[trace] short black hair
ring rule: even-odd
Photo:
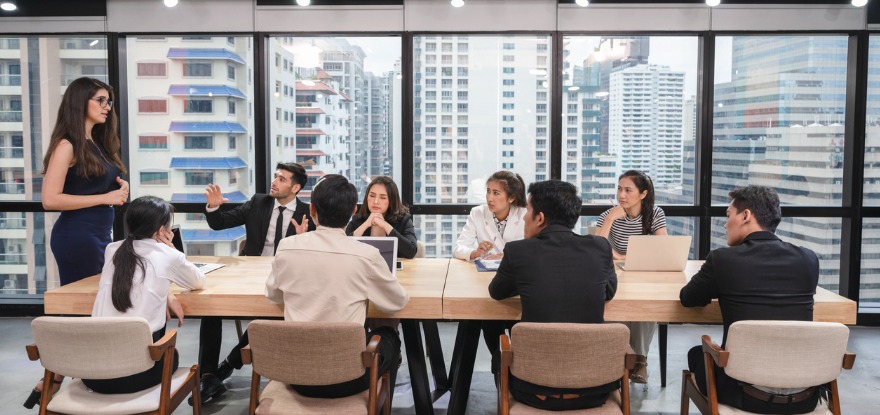
[[[344,176],[336,174],[329,174],[322,177],[313,188],[311,195],[311,202],[318,216],[319,225],[334,228],[343,228],[348,224],[358,200],[358,193],[354,185],[347,180]]]
[[[582,199],[578,196],[576,187],[570,183],[558,180],[548,180],[533,183],[529,185],[528,192],[530,197],[529,202],[532,207],[532,216],[543,213],[547,225],[560,224],[572,229],[579,218],[582,204]]]
[[[289,162],[279,162],[276,166],[276,170],[284,170],[292,173],[292,179],[294,183],[299,184],[301,189],[304,188],[308,180],[306,172],[303,166],[297,163]]]
[[[768,187],[755,185],[749,185],[749,186],[738,188],[728,193],[732,201],[732,206],[736,208],[738,212],[748,209],[751,211],[761,228],[771,232],[775,231],[782,218],[781,212],[780,201],[777,192],[773,189]]]

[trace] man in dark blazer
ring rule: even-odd
[[[617,286],[610,243],[605,238],[589,235],[583,236],[571,232],[579,217],[582,201],[573,185],[564,181],[550,180],[531,184],[528,190],[529,195],[525,219],[524,240],[509,242],[505,247],[502,261],[496,274],[489,286],[489,293],[493,299],[500,300],[519,295],[522,303],[522,322],[603,323],[605,302],[614,296]],[[542,409],[553,410],[583,409],[602,405],[610,392],[619,387],[619,381],[597,387],[584,389],[555,389],[529,383],[510,375],[510,391],[517,401]]]
[[[213,230],[221,230],[244,225],[246,230],[246,243],[240,254],[244,256],[273,256],[278,243],[285,237],[310,231],[316,229],[309,214],[309,204],[301,202],[296,196],[305,185],[308,179],[304,168],[296,163],[278,163],[269,194],[256,194],[247,202],[231,210],[221,211],[218,207],[229,200],[224,198],[218,185],[211,184],[206,189],[207,204],[205,210],[207,222]],[[200,332],[199,364],[202,375],[200,392],[202,403],[206,403],[223,394],[227,389],[223,382],[234,370],[242,368],[240,349],[249,343],[246,331],[224,361],[218,364],[222,337],[222,320],[218,317],[204,317],[201,323]]]
[[[727,221],[725,225],[728,247],[712,251],[699,271],[680,292],[680,303],[686,307],[699,307],[707,305],[716,297],[719,301],[723,322],[723,346],[730,324],[742,320],[788,320],[813,321],[814,296],[818,282],[819,264],[816,254],[809,249],[781,241],[774,233],[781,220],[780,199],[774,189],[752,185],[729,192],[731,202],[727,209]],[[749,385],[741,386],[740,382],[727,376],[722,369],[716,367],[716,382],[718,386],[719,402],[751,412],[768,413],[802,413],[814,410],[819,394],[812,388],[806,392],[782,391],[781,395],[791,395],[795,403],[783,405],[768,403],[769,394]],[[701,346],[695,346],[688,353],[689,369],[694,374],[701,392],[706,393],[705,364]]]

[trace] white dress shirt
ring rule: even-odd
[[[507,222],[503,235],[499,233],[494,216],[486,204],[472,208],[467,221],[458,238],[453,253],[455,258],[471,261],[470,256],[471,252],[477,248],[480,241],[490,241],[496,247],[488,253],[492,255],[502,253],[504,247],[507,242],[524,239],[524,218],[527,209],[523,207],[511,206],[507,218]]]
[[[206,276],[186,259],[185,255],[175,249],[151,239],[142,239],[133,241],[135,252],[144,259],[145,269],[136,268],[130,296],[132,307],[124,312],[117,311],[112,302],[112,288],[114,269],[113,258],[123,241],[112,242],[107,246],[98,291],[92,312],[93,317],[144,317],[154,332],[166,326],[166,318],[167,296],[172,282],[186,289],[201,289],[205,282]]]
[[[274,201],[272,214],[269,221],[269,225],[261,254],[261,256],[275,256],[275,246],[274,244],[276,224],[279,212],[278,209],[281,205],[276,198]],[[291,226],[291,222],[296,206],[296,197],[292,201],[285,205],[285,209],[282,213],[283,217],[282,240],[285,236],[289,226]]]

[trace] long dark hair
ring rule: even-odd
[[[628,170],[618,177],[618,181],[625,177],[631,179],[636,186],[640,194],[647,190],[647,194],[645,198],[641,200],[642,230],[642,235],[652,235],[654,202],[655,196],[654,188],[651,179],[644,173],[638,170]]]
[[[487,183],[494,181],[503,185],[508,196],[513,198],[511,205],[521,207],[526,207],[527,201],[525,193],[525,184],[520,175],[507,171],[502,170],[492,174],[487,181]]]
[[[115,268],[113,275],[112,288],[112,300],[114,307],[122,313],[132,307],[130,295],[138,267],[143,274],[146,268],[145,259],[136,252],[133,244],[135,240],[151,238],[159,229],[170,225],[172,219],[173,207],[163,199],[153,196],[142,196],[132,201],[128,206],[125,216],[125,224],[128,232],[126,237],[114,255],[112,261]]]
[[[388,197],[389,203],[388,209],[384,214],[384,219],[388,222],[395,222],[401,219],[408,211],[407,207],[402,203],[397,186],[393,179],[387,176],[378,176],[371,181],[367,187],[363,201],[357,215],[358,219],[366,220],[371,213],[368,204],[369,191],[375,185],[379,184],[384,185]]]
[[[73,161],[75,170],[80,177],[94,177],[103,175],[106,169],[101,157],[88,149],[87,137],[90,132],[85,131],[86,119],[91,98],[101,89],[105,89],[108,93],[109,100],[115,101],[114,93],[112,87],[99,80],[82,76],[70,83],[63,96],[59,109],[55,125],[48,148],[43,161],[43,174],[45,174],[52,154],[62,139],[70,140],[73,145],[74,156]],[[118,133],[118,121],[115,110],[111,109],[105,123],[95,125],[90,133],[95,144],[103,150],[104,155],[124,173],[126,169],[120,157],[120,139]]]

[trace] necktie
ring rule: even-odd
[[[283,213],[284,209],[285,211],[285,206],[279,206],[279,212],[278,217],[276,221],[275,232],[274,245],[274,249],[273,253],[276,252],[281,239],[282,239],[283,232],[282,231],[284,222]]]

